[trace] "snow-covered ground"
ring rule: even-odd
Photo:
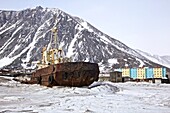
[[[0,113],[170,113],[170,85],[164,84],[139,83],[134,83],[130,82],[126,83],[116,83],[106,82],[100,83],[103,84],[96,87],[92,86],[90,89],[86,87],[81,88],[73,87],[68,87],[56,86],[52,88],[47,87],[38,85],[21,84],[17,82],[10,80],[2,79],[0,76]],[[92,85],[101,84],[98,82]]]

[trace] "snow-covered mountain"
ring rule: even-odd
[[[101,67],[108,68],[112,67],[112,66],[116,68],[128,66],[129,67],[156,66],[160,65],[149,60],[136,51],[127,46],[121,42],[113,38],[102,32],[87,22],[82,19],[70,15],[58,9],[43,8],[39,6],[35,8],[22,10],[23,11],[4,11],[0,10],[0,68],[6,67],[7,68],[23,68],[28,64],[25,62],[30,62],[35,61],[41,59],[41,53],[42,47],[50,45],[51,40],[51,30],[54,26],[58,28],[58,35],[59,45],[64,51],[65,56],[71,57],[73,61],[80,61],[93,62],[98,63]]]
[[[170,56],[163,56],[155,55],[145,52],[144,52],[140,50],[135,50],[137,51],[143,56],[149,60],[153,62],[157,63],[166,67],[170,68]]]

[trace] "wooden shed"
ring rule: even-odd
[[[113,82],[122,82],[122,72],[116,71],[112,72],[110,72],[110,81]]]

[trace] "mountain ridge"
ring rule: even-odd
[[[42,47],[46,46],[49,47],[51,40],[51,32],[50,32],[53,27],[58,27],[58,36],[59,46],[63,49],[65,56],[70,57],[75,61],[79,61],[94,62],[99,64],[104,70],[113,68],[129,67],[158,66],[162,65],[152,62],[154,61],[149,60],[135,50],[127,46],[123,43],[116,39],[109,36],[96,28],[89,23],[78,17],[72,16],[66,13],[59,9],[51,8],[43,8],[39,6],[38,7],[30,9],[31,8],[19,11],[0,11],[0,41],[1,39],[0,46],[0,68],[6,67],[7,68],[20,68],[27,67],[28,63],[34,61],[41,59],[41,53]],[[116,58],[117,62],[115,63],[109,63],[108,61]],[[53,17],[56,16],[57,20]]]
[[[167,56],[161,56],[148,53],[140,50],[135,50],[137,51],[142,55],[149,60],[150,60],[157,63],[169,68],[170,68],[170,56],[165,55]]]

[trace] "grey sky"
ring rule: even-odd
[[[170,0],[104,0],[106,1],[100,0],[0,0],[0,10],[20,10],[32,7],[40,6],[52,8],[58,8],[72,15],[77,16],[87,21],[100,30],[109,35],[119,40],[124,43],[128,46],[134,49],[139,49],[151,53],[161,55],[170,55],[170,49],[169,51],[170,41]]]

